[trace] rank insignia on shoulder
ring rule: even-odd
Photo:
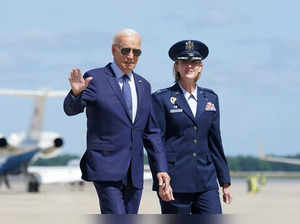
[[[215,105],[213,103],[209,102],[206,104],[205,111],[216,111]]]
[[[163,93],[167,91],[167,89],[160,89],[156,91],[155,94],[158,94]]]

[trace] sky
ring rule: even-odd
[[[257,156],[259,143],[263,145],[265,154],[292,155],[300,152],[298,142],[300,121],[299,114],[300,79],[299,72],[300,45],[299,14],[300,2],[295,0],[277,1],[264,1],[254,0],[245,2],[237,0],[219,1],[161,1],[157,0],[147,1],[75,1],[23,1],[1,1],[0,26],[0,89],[30,89],[69,90],[68,76],[72,68],[79,67],[83,71],[104,66],[112,60],[111,45],[114,34],[122,28],[131,28],[140,33],[143,39],[142,48],[143,52],[135,71],[143,76],[151,83],[153,91],[171,86],[173,82],[172,69],[173,64],[168,55],[169,48],[177,41],[188,39],[200,40],[209,46],[210,54],[204,62],[204,69],[198,85],[215,91],[219,95],[221,115],[221,130],[225,153],[230,156],[241,155]],[[46,100],[44,130],[57,132],[64,138],[65,144],[62,152],[82,155],[86,146],[86,118],[84,113],[73,117],[67,117],[63,111],[63,98]],[[12,132],[26,131],[29,125],[34,104],[34,100],[10,96],[0,96],[0,133],[9,136]]]

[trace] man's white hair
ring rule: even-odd
[[[113,39],[113,44],[118,44],[119,42],[120,37],[124,35],[128,36],[132,36],[136,35],[140,37],[140,36],[135,30],[126,28],[127,29],[123,29],[116,33]]]

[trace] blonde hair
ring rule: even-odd
[[[180,74],[177,70],[176,72],[175,65],[176,61],[173,66],[173,74],[176,82],[178,82],[180,79]]]

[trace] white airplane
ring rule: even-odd
[[[14,90],[0,90],[0,95],[4,95],[26,97],[32,98],[36,101],[30,127],[27,133],[22,132],[18,133],[14,133],[8,138],[6,138],[0,134],[0,185],[3,181],[9,189],[10,185],[8,177],[10,175],[18,175],[22,174],[26,176],[28,181],[28,191],[33,192],[38,192],[40,183],[71,182],[81,182],[81,175],[78,163],[76,166],[60,167],[28,167],[29,163],[36,158],[49,158],[54,157],[59,153],[63,143],[63,139],[56,133],[43,131],[44,105],[47,98],[54,97],[64,97],[68,93],[64,91],[49,91],[45,90],[37,91],[30,91],[26,90],[22,91]]]
[[[79,167],[79,160],[71,160],[68,164],[67,166],[51,166],[47,167],[43,166],[29,166],[28,168],[28,172],[38,174],[39,182],[44,184],[61,183],[78,183],[80,184],[84,182],[81,179],[81,171]]]
[[[290,164],[296,165],[300,165],[300,159],[287,158],[283,157],[266,156],[264,154],[263,150],[263,146],[261,143],[259,146],[259,154],[258,158],[261,160],[265,161],[276,162]]]

